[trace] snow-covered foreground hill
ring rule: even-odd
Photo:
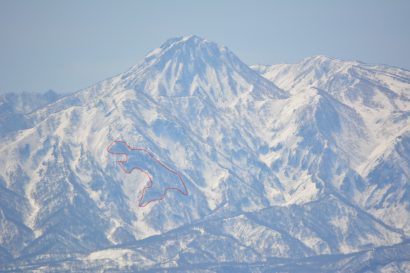
[[[196,36],[170,39],[147,55],[144,60],[124,73],[98,83],[91,87],[61,98],[29,113],[19,113],[30,126],[1,132],[0,161],[0,272],[31,271],[62,271],[85,272],[153,270],[198,271],[287,271],[292,272],[409,270],[410,266],[410,186],[410,72],[397,68],[342,61],[320,56],[306,59],[298,64],[248,67],[228,49]],[[171,188],[162,199],[140,207],[141,194],[147,185],[147,177],[162,177],[157,168],[121,172],[116,158],[106,149],[116,140],[124,141],[132,147],[142,147],[177,172],[186,185],[187,195]]]

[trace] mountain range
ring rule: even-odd
[[[296,64],[256,65],[248,66],[226,47],[196,36],[172,38],[149,53],[139,64],[120,74],[72,94],[62,96],[52,93],[41,95],[22,94],[0,96],[0,272],[133,272],[138,271],[227,272],[406,272],[410,269],[410,71],[384,65],[373,65],[318,56],[307,58]],[[162,199],[140,206],[141,196],[147,186],[147,172],[154,186],[160,187],[171,175],[137,157],[131,162],[138,168],[124,173],[118,165],[125,155],[108,153],[110,145],[118,140],[147,151],[179,176],[186,186],[186,195],[175,189],[166,190]]]

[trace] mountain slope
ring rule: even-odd
[[[410,199],[406,198],[410,189],[408,171],[410,162],[407,156],[409,148],[406,144],[410,121],[410,72],[402,69],[378,65],[368,65],[354,61],[342,61],[322,56],[316,56],[304,60],[299,64],[264,66],[253,66],[253,68],[282,88],[294,94],[299,94],[307,88],[319,88],[331,97],[353,109],[357,117],[363,123],[359,126],[366,136],[365,141],[356,146],[353,142],[346,147],[355,147],[349,150],[349,162],[352,169],[357,173],[357,177],[345,177],[340,186],[346,197],[391,225],[405,230],[408,236],[410,228],[409,223],[404,219],[409,219]],[[350,138],[357,144],[359,137]],[[361,157],[356,152],[361,152]]]

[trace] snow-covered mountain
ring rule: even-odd
[[[57,100],[61,96],[54,91],[50,90],[43,93],[31,93],[27,92],[15,93],[10,93],[0,94],[0,137],[10,133],[33,126],[30,122],[30,120],[26,118],[26,115],[35,110],[51,103]]]
[[[338,187],[347,198],[375,216],[392,226],[402,229],[406,234],[410,236],[410,216],[409,212],[410,200],[409,184],[410,178],[409,144],[410,122],[410,72],[402,69],[378,65],[369,65],[352,61],[342,61],[322,56],[317,56],[303,60],[300,64],[289,65],[253,66],[253,68],[282,88],[293,94],[304,93],[306,88],[314,88],[323,91],[350,109],[359,118],[347,120],[353,125],[357,119],[362,122],[355,127],[362,131],[362,135],[349,136],[353,142],[343,149],[347,151],[350,168],[358,174],[358,178],[341,183]],[[354,181],[359,182],[360,186],[354,186]],[[340,147],[347,141],[342,141]],[[355,130],[351,129],[349,135]]]
[[[2,131],[0,153],[0,272],[37,270],[50,271],[134,271],[138,270],[225,271],[331,271],[388,270],[392,268],[409,268],[410,209],[409,205],[410,135],[410,72],[396,68],[341,61],[320,56],[307,59],[298,64],[249,67],[227,48],[196,36],[189,36],[170,40],[148,54],[142,62],[121,74],[73,94],[61,98],[23,115],[30,125],[15,131]],[[175,170],[186,185],[187,195],[171,188],[161,200],[138,206],[147,185],[147,177],[161,177],[160,168],[123,172],[117,165],[124,155],[110,153],[110,145],[117,140],[125,141],[131,147],[141,147],[171,170]]]

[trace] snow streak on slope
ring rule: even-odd
[[[359,255],[376,248],[402,243],[409,231],[408,176],[409,165],[408,124],[410,75],[407,71],[388,67],[374,66],[319,57],[304,60],[301,64],[249,68],[228,49],[196,36],[171,39],[147,55],[144,60],[124,73],[51,103],[27,115],[32,127],[2,137],[0,164],[0,218],[1,236],[0,261],[6,261],[4,269],[35,269],[42,265],[47,269],[59,270],[78,267],[83,271],[155,269],[175,267],[191,269],[201,265],[205,268],[218,264],[269,263],[274,267],[279,258],[287,264],[293,259],[313,258],[318,255],[352,254],[360,262],[370,260]],[[140,172],[118,172],[118,165],[106,148],[116,139],[122,139],[132,147],[144,147],[173,170],[177,170],[190,195],[185,196],[177,191],[168,191],[165,199],[140,208],[138,192],[143,192],[147,176]],[[337,269],[342,267],[345,256],[341,256]],[[394,251],[402,246],[398,245],[387,251]]]

